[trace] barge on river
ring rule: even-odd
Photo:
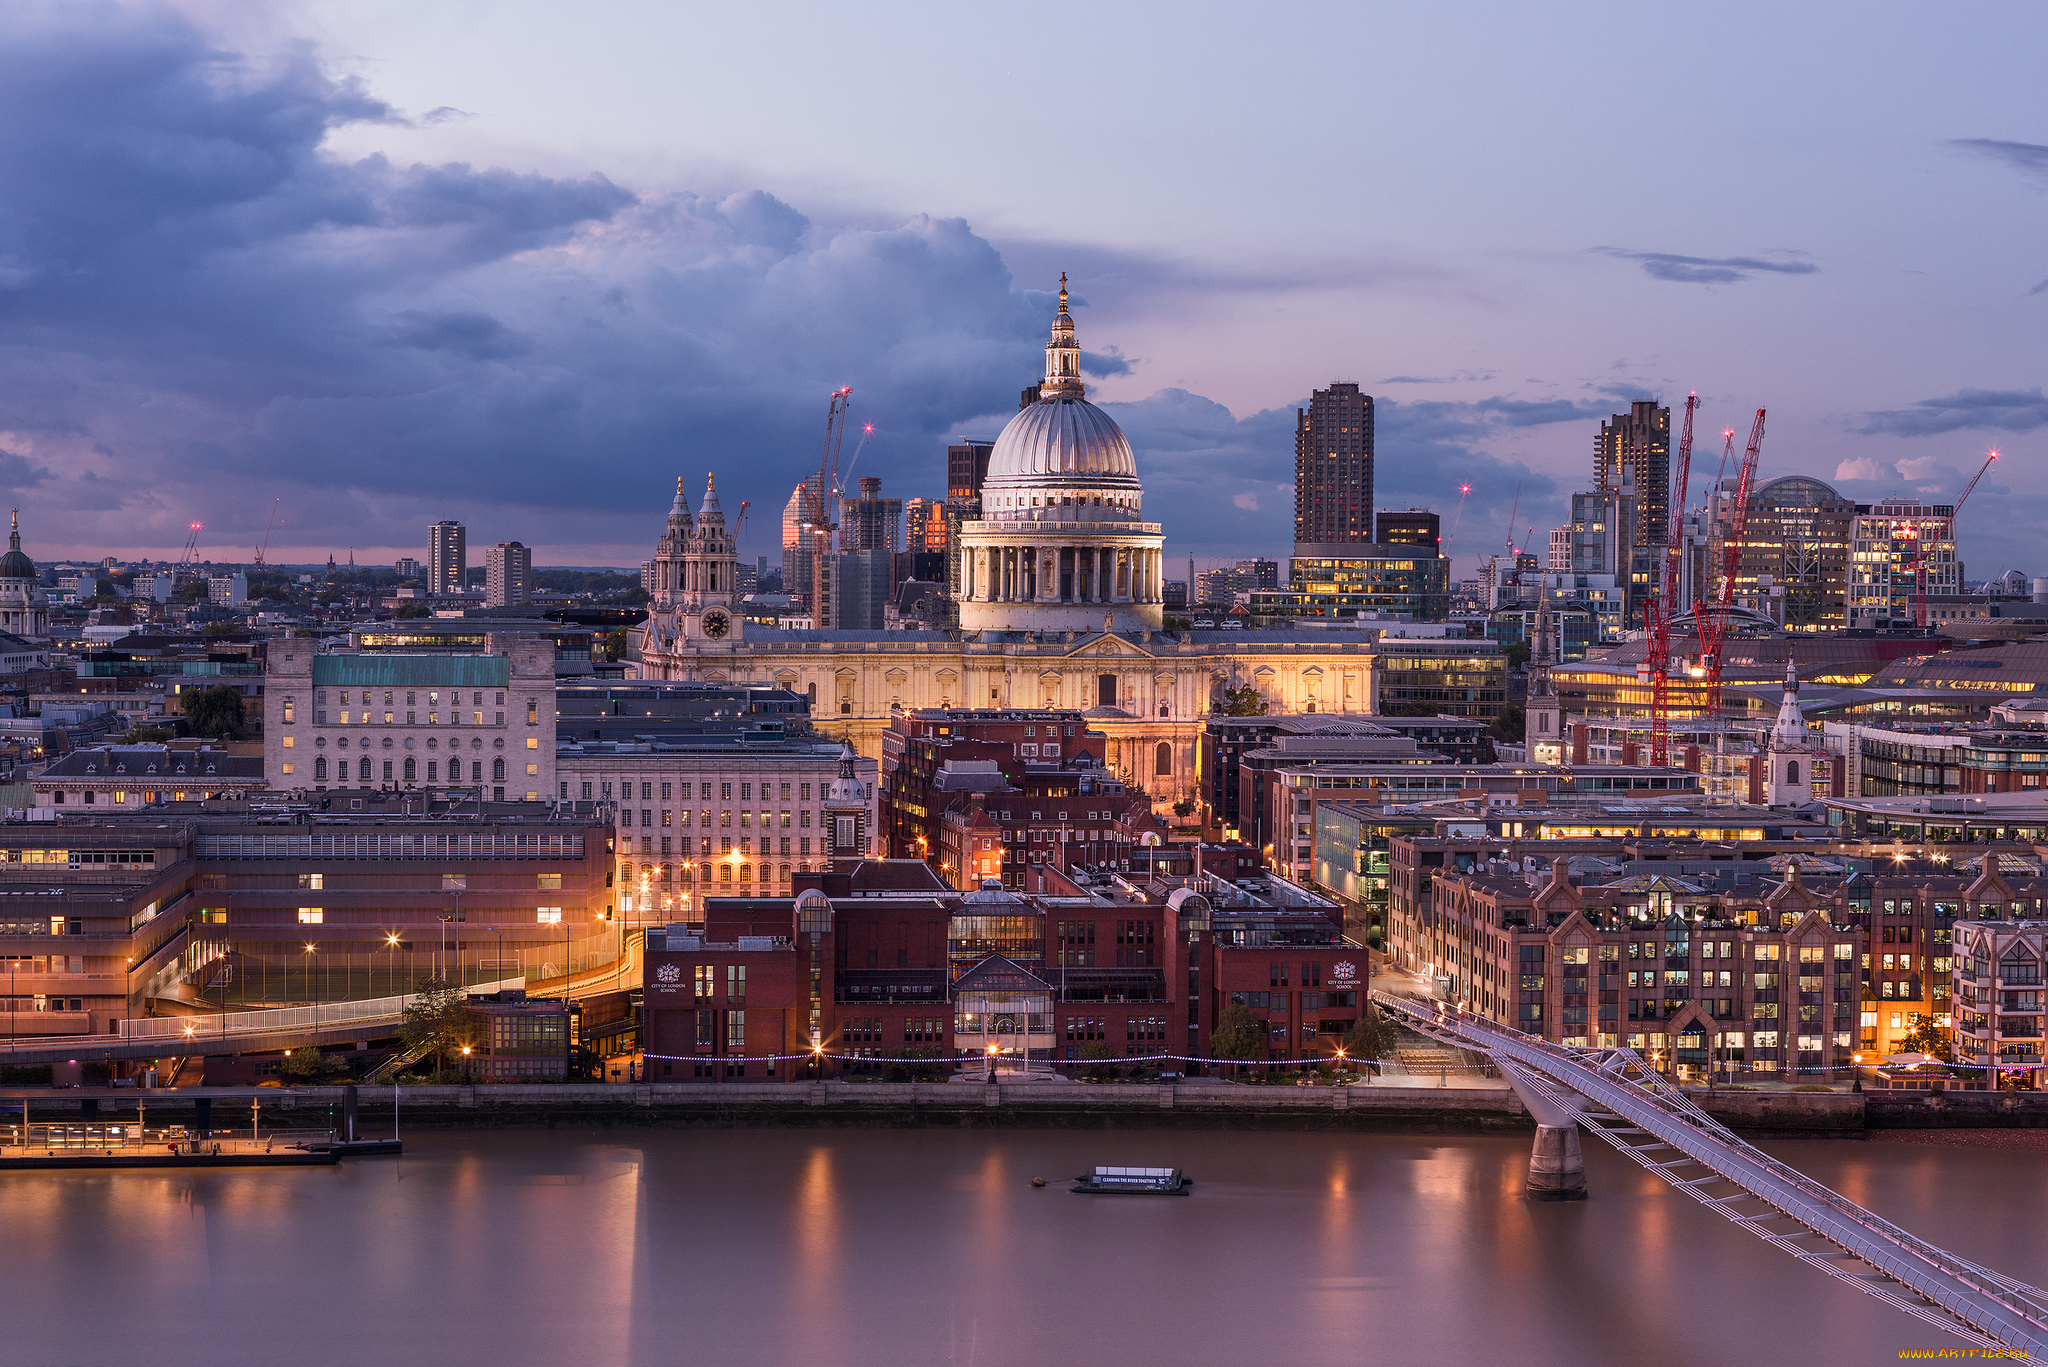
[[[1076,1178],[1076,1185],[1069,1189],[1074,1193],[1091,1194],[1139,1194],[1184,1196],[1190,1194],[1193,1183],[1177,1168],[1097,1166],[1091,1173]]]

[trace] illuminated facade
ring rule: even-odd
[[[1881,627],[1893,622],[1910,624],[1915,620],[1918,568],[1924,561],[1929,596],[1960,595],[1963,567],[1957,558],[1953,534],[1953,507],[1908,500],[1893,500],[1855,507],[1848,584],[1846,626],[1853,628]]]
[[[1129,442],[1109,414],[1087,401],[1080,375],[1080,351],[1063,278],[1038,398],[1010,420],[994,444],[980,491],[980,516],[961,525],[960,623],[964,631],[1157,630],[1163,621],[1163,538],[1159,524],[1141,521],[1142,490]]]
[[[1753,493],[1739,550],[1733,598],[1796,632],[1834,631],[1845,626],[1849,592],[1850,546],[1857,509],[1826,484],[1806,476],[1791,476],[1771,481]],[[1715,530],[1725,537],[1725,523]]]
[[[1253,592],[1250,608],[1254,616],[1342,619],[1381,613],[1406,614],[1419,621],[1445,621],[1449,607],[1449,560],[1414,547],[1372,544],[1297,544],[1290,565],[1288,587]]]

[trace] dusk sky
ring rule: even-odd
[[[1960,520],[1968,576],[2048,571],[2040,540],[2048,274],[2048,15],[2037,5],[1511,5],[717,6],[611,0],[124,4],[15,1],[0,17],[0,472],[36,557],[176,554],[195,518],[212,557],[247,560],[280,498],[272,561],[421,556],[430,521],[464,520],[472,548],[516,537],[544,564],[638,564],[649,552],[679,473],[695,498],[714,469],[728,515],[752,500],[741,552],[778,560],[780,507],[814,459],[830,389],[853,385],[856,417],[877,427],[859,467],[894,497],[942,496],[947,438],[994,435],[1039,371],[1058,273],[1070,273],[1092,390],[1130,435],[1170,560],[1288,553],[1294,408],[1335,378],[1379,397],[1378,502],[1442,510],[1461,577],[1503,543],[1515,494],[1539,544],[1589,478],[1597,421],[1634,398],[1703,398],[1691,500],[1715,474],[1722,430],[1769,409],[1762,475],[1815,474],[1854,498],[1955,496],[1993,445],[2004,453]]]

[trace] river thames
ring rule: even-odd
[[[1960,1343],[1773,1250],[1589,1140],[1589,1201],[1542,1205],[1522,1199],[1526,1139],[1152,1131],[575,1131],[415,1134],[404,1159],[358,1160],[331,1169],[7,1174],[0,1182],[7,1364],[619,1363],[642,1364],[1057,1364],[1658,1363],[1662,1366],[1895,1362],[1900,1350]],[[2048,1153],[1844,1141],[1773,1144],[1780,1157],[1920,1235],[2037,1285],[2048,1279]],[[1072,1196],[1065,1180],[1097,1163],[1181,1166],[1198,1182],[1189,1198]]]

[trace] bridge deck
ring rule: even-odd
[[[1373,998],[1390,1016],[1430,1038],[1489,1055],[1502,1069],[1533,1111],[1568,1115],[1655,1175],[1751,1233],[1888,1304],[1986,1347],[2048,1350],[2048,1294],[1927,1243],[1753,1147],[1702,1111],[1687,1095],[1627,1049],[1570,1049],[1453,1011],[1438,1002],[1374,991]]]

